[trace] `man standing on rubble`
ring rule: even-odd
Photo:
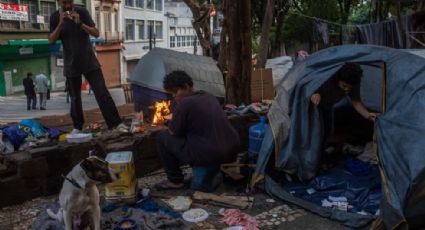
[[[188,164],[192,166],[219,166],[223,163],[234,162],[240,147],[239,135],[230,123],[218,101],[215,97],[204,91],[195,91],[193,88],[193,80],[183,71],[173,71],[164,78],[163,83],[163,88],[168,92],[172,94],[177,104],[173,112],[173,116],[168,125],[169,129],[158,134],[157,140],[161,161],[167,175],[167,180],[163,181],[155,186],[159,189],[173,189],[182,188],[184,177],[180,168],[180,165]]]
[[[311,102],[322,110],[325,134],[325,138],[332,131],[332,112],[333,106],[346,96],[349,97],[354,108],[362,117],[371,121],[375,121],[377,114],[375,113],[369,112],[362,102],[360,96],[360,84],[363,72],[360,66],[355,63],[346,63],[338,70],[336,74],[323,84],[310,98]]]
[[[83,128],[84,120],[81,96],[81,92],[82,74],[87,79],[91,86],[100,109],[109,129],[114,128],[123,132],[128,132],[128,127],[123,124],[111,95],[107,89],[99,63],[94,53],[89,36],[99,37],[99,32],[88,12],[85,8],[74,6],[73,0],[59,0],[60,4],[60,9],[52,14],[50,18],[50,26],[49,43],[53,44],[58,40],[62,40],[64,59],[64,75],[67,79],[71,101],[71,117],[73,121],[74,130],[71,133],[79,133]]]

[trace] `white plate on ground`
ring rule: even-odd
[[[191,209],[185,212],[184,212],[182,216],[185,221],[192,222],[194,223],[201,222],[207,219],[209,215],[204,209],[196,208],[195,209]]]

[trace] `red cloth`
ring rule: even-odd
[[[255,218],[245,213],[244,213],[237,209],[227,209],[224,211],[224,215],[220,222],[225,223],[231,226],[241,226],[246,230],[259,230],[258,225]]]

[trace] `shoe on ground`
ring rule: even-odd
[[[46,110],[46,108],[40,108],[40,110]]]
[[[82,130],[76,129],[74,128],[71,132],[70,134],[77,134],[82,133]]]
[[[114,130],[116,130],[123,133],[128,133],[129,131],[129,127],[123,123],[119,124],[117,127],[116,126]]]

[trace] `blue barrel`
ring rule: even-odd
[[[250,156],[254,156],[258,154],[260,150],[263,138],[264,138],[265,133],[266,117],[261,115],[260,119],[259,123],[258,123],[254,125],[249,128],[249,136],[248,151]]]

